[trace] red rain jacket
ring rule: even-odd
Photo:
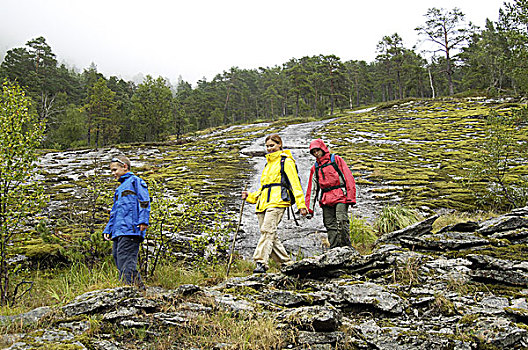
[[[306,207],[308,208],[309,213],[313,213],[316,201],[319,200],[320,205],[334,206],[338,203],[356,204],[356,190],[355,181],[353,176],[345,161],[340,156],[336,155],[334,160],[344,177],[346,186],[338,187],[343,185],[343,179],[332,165],[323,166],[331,163],[331,155],[327,147],[321,139],[316,139],[310,143],[310,150],[317,148],[321,149],[325,153],[322,157],[316,161],[318,165],[317,173],[315,164],[311,167],[307,190],[305,198]]]

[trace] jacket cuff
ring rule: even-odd
[[[248,193],[248,197],[246,199],[247,202],[253,204],[255,204],[257,202],[257,198],[254,193]]]

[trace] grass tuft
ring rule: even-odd
[[[400,205],[395,205],[393,206],[385,206],[381,213],[376,220],[374,226],[377,231],[379,235],[381,235],[401,229],[411,225],[421,220],[420,215],[414,210],[404,206]]]
[[[224,345],[228,349],[260,349],[264,350],[273,349],[281,349],[287,340],[281,330],[277,328],[277,322],[271,315],[263,314],[255,318],[247,318],[242,316],[238,316],[228,312],[218,311],[218,312],[198,317],[190,321],[185,328],[180,329],[178,334],[175,335],[180,344],[195,348],[211,349],[220,344]]]
[[[350,237],[353,247],[359,252],[364,255],[370,253],[374,244],[378,237],[375,231],[366,221],[366,219],[362,218],[352,217],[350,221]]]

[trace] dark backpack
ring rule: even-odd
[[[292,207],[295,202],[295,198],[293,193],[293,189],[290,181],[285,171],[284,167],[286,156],[281,156],[281,198],[288,201],[289,199],[291,206],[287,210],[289,220],[289,215],[291,210],[294,221],[297,226],[300,226],[293,211]],[[295,165],[296,172],[300,183],[301,183],[298,173],[297,165]]]
[[[319,187],[322,191],[321,195],[326,192],[328,192],[334,189],[341,188],[346,188],[346,181],[344,176],[342,172],[335,161],[335,154],[331,154],[331,161],[328,163],[321,165],[320,166],[316,160],[315,165],[315,172],[318,185],[319,183],[319,171],[320,169],[324,180],[324,172],[322,172],[322,168],[326,167],[327,166],[333,166],[343,183],[339,185],[323,188]]]
[[[285,161],[287,157],[285,156],[281,156],[281,198],[284,200],[288,201],[292,204],[291,205],[295,204],[295,198],[293,193],[293,189],[284,168]],[[295,163],[295,168],[298,176],[298,171],[297,166]],[[299,181],[299,183],[301,183],[300,178],[298,177]]]

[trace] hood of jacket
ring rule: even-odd
[[[324,153],[322,157],[316,160],[319,164],[323,164],[329,162],[330,162],[330,153],[328,147],[327,147],[322,139],[315,139],[317,140],[313,140],[310,144],[310,153],[311,153],[313,149],[317,149],[317,148],[321,149]]]
[[[310,151],[311,153],[313,149],[318,148],[320,149],[326,154],[330,153],[328,147],[327,147],[322,139],[315,139],[317,140],[313,140],[310,144]]]

